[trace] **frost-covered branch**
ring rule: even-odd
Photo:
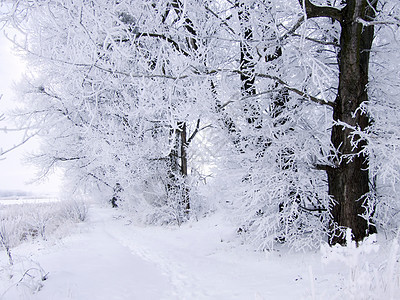
[[[5,150],[4,151],[1,147],[0,150],[0,157],[14,150],[23,145],[27,142],[32,138],[36,136],[40,133],[40,130],[38,130],[38,131],[23,138],[23,139],[20,143],[16,144],[9,148]]]
[[[295,93],[305,99],[321,105],[326,105],[333,108],[335,104],[326,100],[315,97],[307,93],[289,85],[289,84],[280,78],[279,77],[267,74],[259,73],[255,73],[256,78],[257,77],[271,79],[280,84],[289,90]],[[230,72],[236,74],[241,74],[244,72],[240,70],[233,70],[222,69],[218,70],[212,70],[206,73],[211,75],[219,72],[223,73]],[[251,98],[256,97],[260,94],[254,94],[256,95],[247,96],[242,99],[244,100],[250,97]],[[229,104],[233,102],[234,101],[230,101],[222,105],[222,108]]]

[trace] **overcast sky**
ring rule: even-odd
[[[48,193],[53,194],[57,192],[59,187],[59,178],[53,176],[46,181],[40,184],[28,184],[35,180],[36,168],[26,163],[24,160],[28,153],[34,151],[38,146],[38,140],[31,140],[19,148],[5,155],[0,157],[0,190],[20,190],[43,193]],[[15,96],[13,90],[16,88],[14,83],[20,79],[24,71],[24,63],[15,54],[12,50],[11,42],[8,41],[1,31],[0,36],[0,95],[3,94],[0,104],[0,113],[6,114],[9,109],[15,105]],[[9,132],[6,134],[0,130],[0,148],[6,149],[11,146],[19,143],[22,139],[21,133]],[[16,127],[6,119],[0,122],[0,128],[9,127]]]

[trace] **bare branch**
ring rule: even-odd
[[[100,178],[92,173],[88,173],[87,175],[92,177],[105,185],[111,188],[113,188],[112,186],[105,181]]]
[[[299,0],[300,5],[304,10],[303,4],[304,2],[305,8],[305,13],[306,11],[307,18],[322,17],[326,17],[331,18],[338,21],[338,22],[342,22],[343,18],[342,14],[342,10],[340,9],[328,6],[319,6],[315,5],[309,0]]]
[[[282,85],[289,90],[297,94],[307,100],[309,100],[318,104],[325,105],[329,106],[333,108],[335,107],[335,103],[322,99],[312,96],[305,92],[291,86],[287,83],[278,77],[266,74],[258,73],[253,74],[255,77],[266,78],[273,80]],[[241,75],[244,72],[240,70],[217,69],[206,72],[206,75],[211,75],[216,74],[222,72],[228,72]],[[261,95],[260,93],[241,98],[240,100],[244,100],[248,98],[257,97]],[[220,109],[225,107],[235,101],[231,100],[220,106]],[[269,91],[261,93],[263,94],[269,93]]]
[[[152,33],[139,33],[138,32],[137,37],[141,37],[143,36],[159,38],[164,40],[171,44],[177,51],[181,53],[185,56],[187,57],[191,55],[190,54],[181,48],[179,44],[172,39],[162,34]]]
[[[83,159],[87,157],[85,156],[81,157],[73,157],[69,158],[59,157],[54,157],[55,162],[56,161],[60,161],[64,162],[69,161],[73,161]]]
[[[1,127],[0,130],[1,131],[5,133],[10,132],[17,132],[30,130],[34,129],[33,125],[32,127],[27,127],[15,128]]]
[[[306,211],[311,212],[317,212],[322,213],[324,211],[328,211],[328,209],[324,208],[320,207],[322,208],[316,207],[310,208],[302,206],[303,205],[299,205],[300,208]]]
[[[33,137],[39,134],[40,131],[38,131],[23,139],[24,140],[19,143],[6,150],[4,150],[0,149],[0,157],[12,151],[21,146],[31,139]]]
[[[328,41],[324,41],[308,37],[304,37],[307,40],[319,44],[328,46],[339,47],[341,46],[337,43]],[[297,37],[301,37],[301,35],[296,33],[293,33],[293,36]]]
[[[305,99],[322,105],[326,105],[331,107],[334,108],[335,104],[331,102],[327,101],[323,99],[317,98],[308,94],[308,93],[302,91],[296,88],[289,86],[286,82],[279,78],[278,77],[265,74],[256,74],[256,76],[263,78],[268,78],[274,80],[279,83],[281,84],[289,90],[299,95]]]
[[[206,4],[205,9],[209,12],[215,17],[222,22],[220,23],[225,26],[228,30],[228,31],[234,35],[236,35],[235,31],[230,26],[225,20],[221,19],[221,17],[216,13],[212,10],[211,10]]]
[[[300,17],[299,19],[294,26],[285,33],[280,39],[280,41],[282,41],[288,37],[289,35],[293,35],[298,28],[303,24],[305,19],[304,16]]]
[[[238,100],[239,102],[254,98],[256,98],[262,95],[269,94],[273,92],[271,89],[270,91],[266,91],[257,93],[258,94],[253,94],[251,95],[242,97]],[[219,106],[220,109],[226,108],[225,107],[234,102],[236,102],[236,100],[230,100]]]
[[[188,146],[199,131],[200,125],[200,119],[198,119],[197,122],[196,127],[194,131],[187,141]]]

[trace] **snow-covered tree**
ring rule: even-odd
[[[277,242],[285,242],[297,248],[316,246],[326,237],[332,243],[344,243],[345,228],[351,228],[356,242],[376,231],[376,226],[397,226],[395,215],[398,209],[393,191],[399,179],[398,128],[396,111],[386,109],[396,107],[398,101],[396,80],[398,21],[395,0],[300,1],[296,0],[185,1],[105,0],[94,1],[48,0],[16,3],[16,11],[27,12],[28,19],[19,24],[26,38],[15,42],[26,53],[32,67],[25,94],[30,107],[23,119],[41,132],[45,139],[42,154],[37,156],[46,170],[55,164],[64,163],[68,175],[78,184],[88,182],[108,186],[110,199],[114,189],[119,197],[137,210],[151,210],[145,217],[153,223],[181,222],[199,207],[195,194],[200,177],[193,169],[205,161],[212,162],[214,183],[226,207],[237,219],[238,231],[262,249],[270,247]]]
[[[190,209],[189,199],[191,180],[188,168],[188,146],[200,128],[201,108],[194,108],[209,95],[208,83],[198,76],[188,76],[196,65],[202,64],[202,47],[190,37],[195,29],[193,23],[188,25],[182,8],[175,2],[151,3],[147,1],[102,1],[94,3],[83,1],[42,1],[29,6],[29,20],[23,24],[27,39],[18,45],[26,51],[29,59],[39,72],[34,74],[29,82],[26,95],[33,108],[31,119],[39,126],[44,126],[46,139],[43,155],[37,157],[44,165],[46,169],[58,162],[67,163],[67,174],[80,184],[87,180],[101,182],[112,190],[118,183],[124,191],[125,197],[141,199],[145,198],[154,206],[160,208],[167,206],[174,210],[173,220],[181,222]]]
[[[384,201],[376,199],[376,192],[382,190],[379,184],[374,187],[375,169],[383,162],[376,156],[370,157],[370,153],[378,151],[376,142],[377,122],[371,111],[378,101],[368,101],[370,82],[369,70],[375,68],[370,62],[371,48],[383,32],[382,26],[397,26],[391,2],[345,1],[294,2],[268,1],[237,1],[231,8],[233,22],[243,27],[237,32],[236,49],[238,66],[227,71],[238,75],[242,83],[242,99],[243,106],[236,115],[246,118],[228,118],[227,126],[238,136],[235,144],[241,143],[239,163],[243,173],[238,177],[236,186],[244,185],[237,190],[243,195],[238,211],[245,223],[240,232],[247,231],[260,247],[270,246],[274,240],[284,240],[297,245],[317,245],[323,236],[328,236],[331,243],[345,243],[344,236],[345,228],[351,228],[356,241],[361,241],[366,235],[376,232],[374,221],[378,223],[383,214],[374,208],[376,203],[386,214],[389,209],[394,213],[395,208]],[[388,171],[393,181],[398,171],[397,159],[393,156],[390,160],[394,165]],[[270,55],[264,59],[260,48]],[[245,172],[242,167],[247,160],[248,168]],[[264,17],[260,17],[261,7],[265,10]],[[387,104],[379,103],[380,111]],[[371,163],[375,164],[373,174],[370,167]],[[380,24],[379,31],[373,29]]]

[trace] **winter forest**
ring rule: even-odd
[[[16,124],[26,131],[26,136],[37,135],[41,138],[41,151],[31,158],[40,168],[42,177],[57,167],[63,170],[68,193],[85,194],[133,218],[143,226],[184,228],[187,223],[199,222],[219,213],[228,218],[235,239],[252,251],[271,252],[281,249],[293,251],[318,251],[323,243],[327,247],[362,247],[363,240],[376,233],[388,239],[397,239],[400,222],[400,4],[397,0],[28,0],[2,2],[1,22],[4,30],[16,30],[19,34],[8,36],[17,51],[28,63],[28,71],[18,87],[18,99],[24,104],[16,116]]]

